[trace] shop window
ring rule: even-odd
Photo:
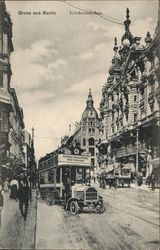
[[[95,142],[94,138],[90,138],[89,141],[89,146],[94,146],[94,142]]]

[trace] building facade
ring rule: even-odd
[[[10,96],[9,92],[10,86],[10,82],[12,71],[11,73],[10,59],[10,55],[13,50],[12,37],[12,23],[9,15],[7,11],[6,10],[5,2],[1,0],[0,3],[0,183],[3,182],[3,177],[8,170],[9,166],[9,152],[10,144],[8,140],[9,124],[9,114],[12,110]]]
[[[10,128],[9,135],[10,151],[10,155],[9,153],[10,159],[10,166],[12,170],[12,174],[14,175],[18,174],[19,170],[20,172],[23,166],[24,168],[25,160],[25,156],[23,151],[23,147],[24,137],[23,130],[25,126],[24,123],[23,109],[19,106],[19,103],[17,97],[16,92],[14,88],[10,88],[10,96],[12,108],[12,112],[10,113],[9,122]]]
[[[98,151],[97,150],[96,144],[99,139],[99,125],[100,123],[98,115],[96,110],[93,105],[94,103],[91,92],[91,88],[89,91],[88,98],[86,102],[86,107],[82,115],[80,122],[77,124],[75,133],[74,134],[74,139],[78,141],[80,143],[80,147],[86,151],[86,152],[91,154],[91,163],[92,169],[96,168],[97,166],[97,157],[96,155]]]
[[[153,37],[147,32],[144,45],[141,44],[141,38],[133,36],[130,31],[130,22],[129,9],[126,10],[126,19],[124,22],[125,32],[121,39],[121,46],[117,47],[117,40],[115,37],[114,46],[114,55],[112,60],[112,64],[109,70],[109,75],[106,83],[102,90],[102,97],[100,105],[100,114],[102,119],[101,130],[102,134],[101,138],[101,142],[97,145],[99,149],[99,162],[107,169],[114,167],[117,163],[121,168],[127,164],[131,166],[133,173],[141,172],[145,178],[152,172],[153,168],[157,168],[159,164],[159,150],[160,140],[159,136],[160,130],[160,112],[160,86],[159,63],[159,31],[160,27],[158,23],[155,33]]]

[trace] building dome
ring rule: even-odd
[[[98,116],[97,112],[93,106],[93,101],[91,91],[91,89],[89,89],[89,92],[87,102],[86,100],[87,106],[82,115],[82,120],[89,118],[97,119],[98,117]]]
[[[88,119],[89,118],[98,119],[98,115],[97,112],[94,107],[92,108],[90,108],[86,107],[86,108],[82,115],[82,119]]]

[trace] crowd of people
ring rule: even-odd
[[[1,212],[3,208],[4,200],[3,196],[3,192],[8,192],[10,189],[10,199],[17,201],[19,201],[19,207],[20,213],[24,220],[26,220],[28,211],[29,200],[31,199],[31,193],[27,176],[25,173],[21,173],[16,179],[15,175],[10,182],[8,178],[7,178],[3,184],[3,185],[4,186],[0,185],[0,227],[1,225]]]

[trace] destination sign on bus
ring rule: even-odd
[[[89,167],[91,163],[91,161],[90,157],[86,156],[78,155],[71,155],[59,154],[58,157],[58,165],[72,165],[81,166],[85,166]]]

